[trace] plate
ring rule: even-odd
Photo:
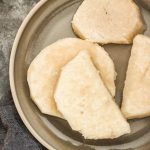
[[[31,62],[41,50],[45,47],[61,38],[70,37],[75,37],[71,27],[71,21],[73,16],[80,4],[81,4],[82,0],[41,0],[33,9],[26,18],[23,23],[19,30],[14,43],[11,55],[10,62],[10,81],[11,89],[14,101],[17,109],[23,121],[26,126],[37,140],[41,143],[47,148],[51,150],[94,150],[115,150],[119,149],[144,150],[150,150],[150,117],[142,119],[137,119],[129,121],[131,125],[132,133],[113,140],[85,140],[78,132],[72,131],[67,122],[61,119],[54,117],[42,114],[36,106],[32,101],[30,97],[29,90],[26,78],[27,78],[27,70]],[[117,87],[116,100],[119,106],[122,98],[122,93],[128,61],[130,54],[131,45],[120,45],[110,44],[104,46],[107,52],[109,53],[115,64],[116,70],[118,74],[116,82]],[[144,18],[147,25],[146,35],[150,35],[150,12],[146,9],[142,8],[140,4],[139,4]]]

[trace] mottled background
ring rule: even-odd
[[[9,67],[9,58],[13,42],[18,29],[20,26],[23,20],[27,14],[31,9],[39,0],[0,0],[0,149],[7,150],[41,150],[45,149],[35,140],[26,128],[19,117],[14,105],[11,94],[10,90],[9,81],[8,71]]]

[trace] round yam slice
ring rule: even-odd
[[[91,57],[103,80],[105,85],[113,97],[115,94],[115,86],[114,81],[116,77],[115,69],[114,66],[113,62],[107,53],[103,48],[96,44],[76,38],[67,38],[58,41],[47,47],[39,53],[37,57],[34,59],[29,67],[27,74],[27,80],[29,85],[30,93],[31,97],[33,100],[37,105],[41,111],[42,113],[56,116],[61,117],[62,117],[60,113],[57,110],[57,109],[54,98],[54,92],[56,84],[60,74],[61,68],[77,55],[79,51],[83,50],[87,50],[91,56]]]
[[[129,61],[126,77],[125,85],[123,94],[123,98],[122,107],[121,109],[125,117],[128,119],[142,118],[150,116],[150,38],[144,35],[137,35],[134,40],[133,42],[133,46],[131,51],[131,55]]]
[[[73,30],[74,30],[77,35],[83,39],[85,39],[102,44],[112,43],[123,44],[127,44],[132,43],[133,39],[137,34],[142,32],[145,28],[140,12],[139,8],[138,7],[133,0],[84,0],[80,7],[78,9],[74,16],[72,23]]]
[[[87,51],[81,51],[77,56],[66,65],[63,68],[56,88],[55,95],[55,99],[57,106],[58,110],[62,113],[64,117],[69,123],[73,130],[79,131],[86,139],[111,139],[116,138],[122,135],[130,132],[130,128],[129,125],[123,116],[117,105],[115,103],[112,97],[106,88],[98,72],[94,66]]]

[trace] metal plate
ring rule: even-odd
[[[80,0],[41,0],[34,8],[27,17],[24,21],[21,27],[18,32],[17,36],[14,43],[10,61],[10,81],[12,93],[16,107],[22,119],[27,127],[30,131],[43,145],[49,149],[66,150],[94,150],[92,149],[101,150],[133,149],[140,150],[150,150],[150,117],[142,119],[137,119],[129,121],[131,126],[132,132],[131,134],[112,140],[86,140],[77,132],[72,131],[66,121],[53,117],[46,115],[41,114],[37,107],[32,101],[29,94],[29,90],[26,78],[27,76],[27,70],[31,62],[40,51],[45,47],[59,39],[67,37],[75,37],[71,27],[71,23],[72,18],[78,7],[82,1]],[[107,52],[109,53],[115,64],[116,70],[118,74],[116,82],[117,89],[116,98],[117,103],[120,104],[122,97],[122,93],[128,61],[130,54],[131,45],[119,45],[111,44],[104,46]],[[144,18],[147,25],[146,35],[150,35],[150,13],[147,9],[141,8],[141,5],[139,4]]]

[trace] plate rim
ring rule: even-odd
[[[22,36],[25,29],[29,22],[36,13],[48,0],[39,0],[39,1],[31,10],[27,15],[23,21],[15,37],[15,39],[12,47],[9,64],[9,79],[10,87],[14,103],[18,113],[22,120],[24,124],[29,131],[33,136],[36,139],[46,148],[50,150],[56,150],[53,146],[47,143],[35,130],[30,124],[25,115],[23,111],[22,110],[21,105],[20,105],[16,90],[15,86],[14,73],[14,68],[15,58],[18,46],[20,39]],[[139,150],[145,147],[138,147],[140,148]]]
[[[12,48],[10,56],[9,69],[9,79],[10,87],[14,103],[18,113],[22,120],[25,125],[32,135],[45,147],[50,150],[56,150],[55,148],[50,145],[40,137],[40,135],[35,131],[26,118],[24,113],[23,112],[19,103],[19,102],[16,91],[14,77],[14,67],[15,57],[17,49],[19,42],[24,30],[26,27],[28,23],[33,16],[39,9],[41,7],[48,1],[46,0],[40,0],[30,11],[25,18],[22,23],[16,35]]]

